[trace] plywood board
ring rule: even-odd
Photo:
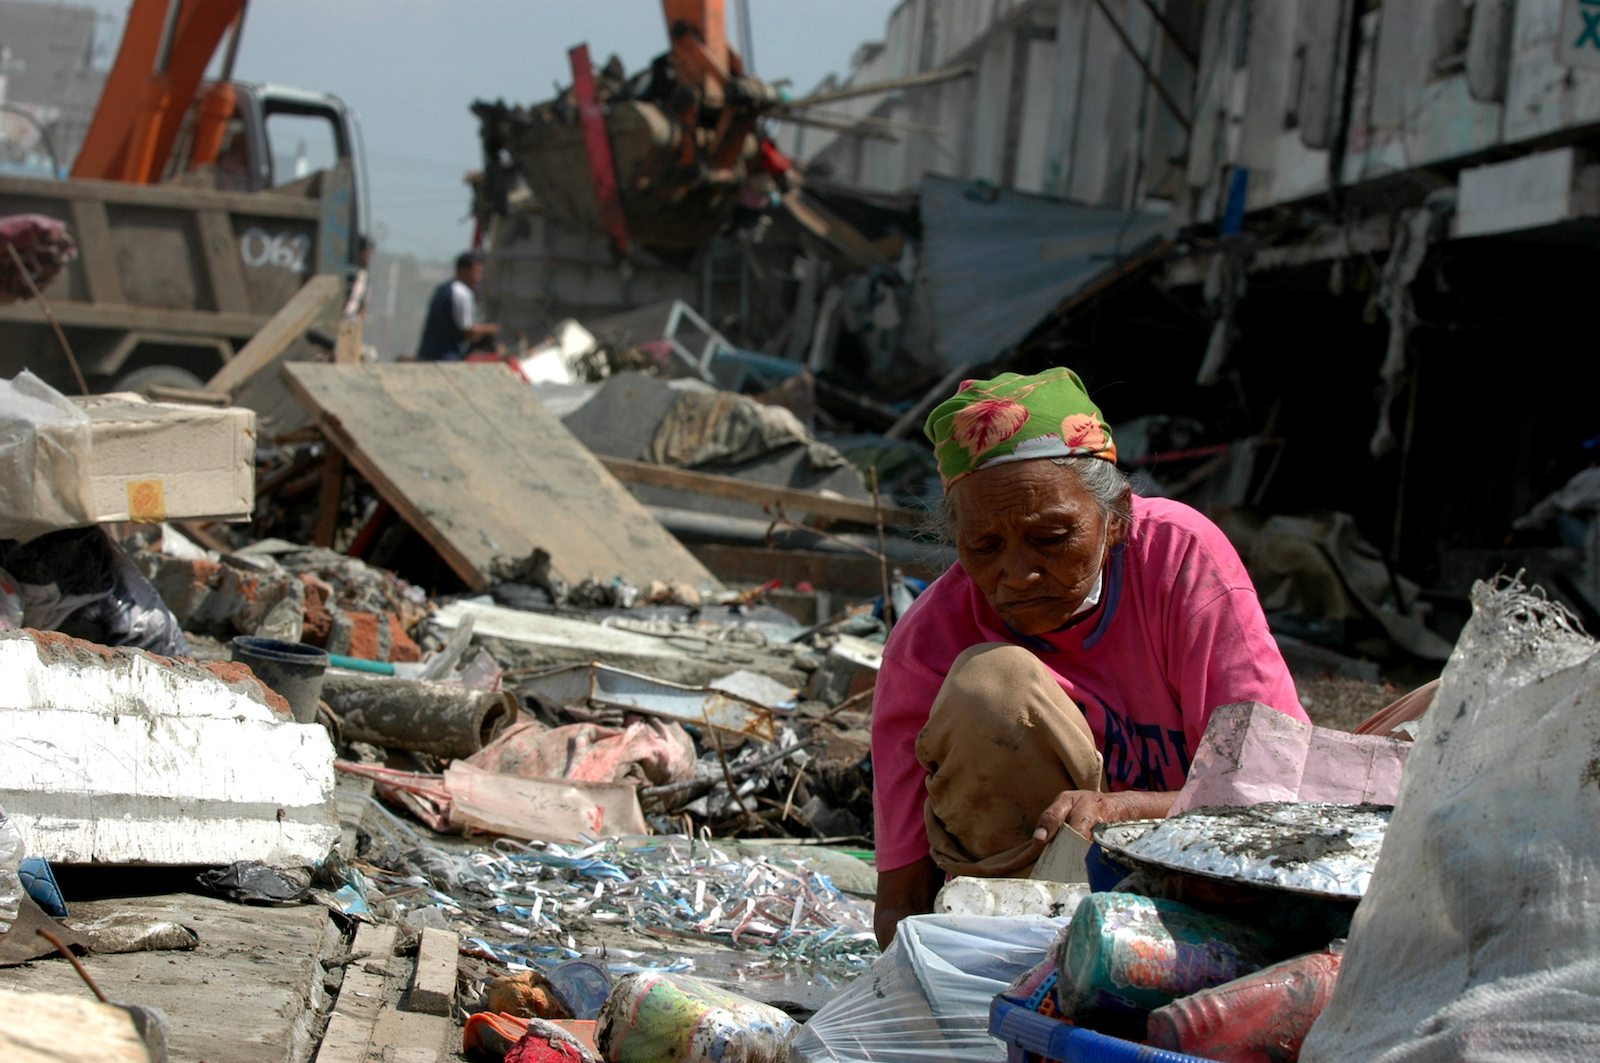
[[[520,560],[541,547],[550,553],[554,572],[573,584],[591,576],[605,582],[619,576],[642,586],[655,579],[719,586],[708,570],[646,511],[511,371],[500,363],[417,363],[370,365],[286,364],[284,380],[337,448],[475,590],[488,586],[488,567],[497,555]]]

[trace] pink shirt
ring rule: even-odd
[[[1213,709],[1244,701],[1259,701],[1299,720],[1308,720],[1242,561],[1220,530],[1200,513],[1178,502],[1134,497],[1131,533],[1107,563],[1101,601],[1093,613],[1064,630],[1040,637],[1021,636],[1008,628],[958,563],[921,595],[888,640],[874,698],[872,728],[877,864],[880,871],[906,866],[929,854],[923,814],[926,773],[915,756],[915,741],[954,659],[971,645],[1009,641],[1034,651],[1085,715],[1101,749],[1111,790],[1175,790],[1180,788]]]

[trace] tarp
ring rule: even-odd
[[[922,258],[919,280],[933,317],[935,354],[946,369],[967,361],[981,365],[1019,343],[1055,308],[1177,230],[1170,216],[1090,206],[984,186],[929,174],[921,180]]]

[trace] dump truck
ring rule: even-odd
[[[42,292],[93,390],[144,390],[152,384],[199,389],[313,274],[353,274],[358,256],[363,208],[361,144],[356,116],[334,95],[233,80],[235,104],[214,162],[199,174],[170,167],[159,184],[82,178],[60,180],[0,175],[0,214],[39,213],[65,221],[77,242],[78,256]],[[24,367],[63,391],[76,391],[73,375],[41,307],[31,300],[0,306],[0,374],[8,378]],[[170,158],[187,160],[184,138],[193,136],[193,113]]]

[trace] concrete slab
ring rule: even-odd
[[[322,727],[297,724],[282,711],[288,706],[242,666],[170,661],[129,649],[108,649],[51,632],[0,631],[0,746],[8,750],[7,770],[0,778],[0,800],[27,840],[29,853],[56,863],[196,865],[256,860],[275,866],[308,866],[321,860],[340,834],[332,797],[334,751]]]
[[[313,905],[283,908],[247,907],[197,895],[174,895],[72,903],[73,920],[87,920],[128,911],[177,921],[199,934],[200,946],[189,952],[154,952],[86,957],[85,966],[111,999],[161,1008],[170,1022],[172,1063],[304,1063],[314,1050],[319,1016],[329,1001],[320,960],[344,952],[344,938],[324,908]],[[88,992],[66,960],[53,959],[0,970],[0,988],[79,995]]]

